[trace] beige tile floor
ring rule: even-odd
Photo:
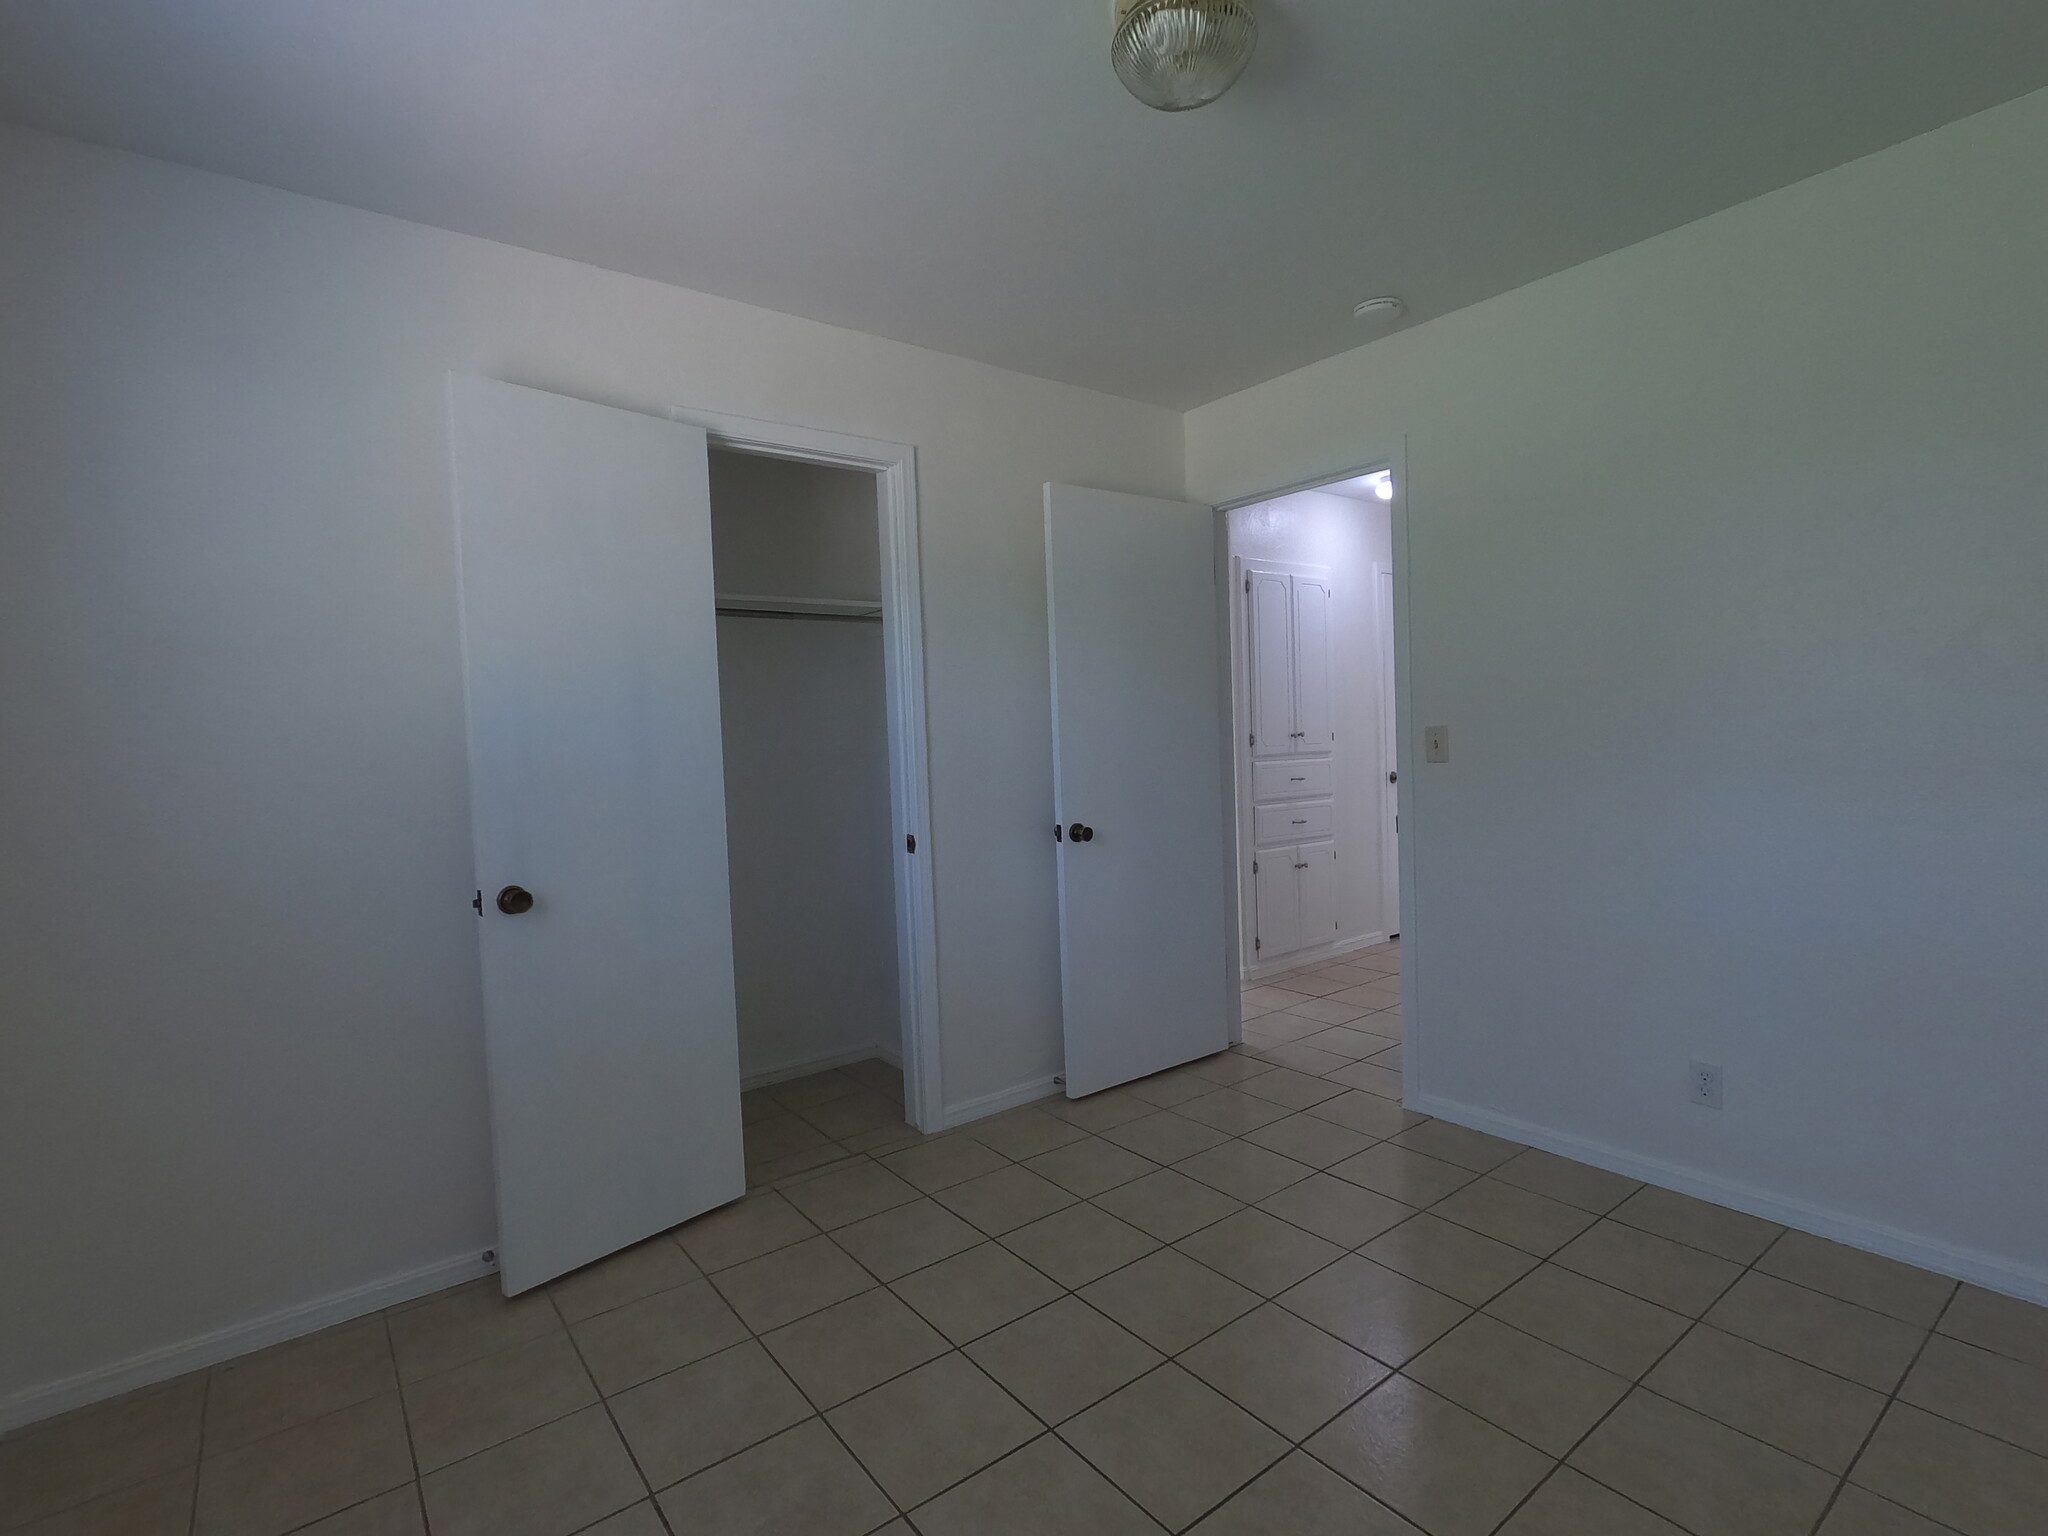
[[[876,1062],[747,1095],[747,1137],[757,1189],[741,1202],[512,1302],[481,1281],[0,1439],[0,1529],[43,1536],[420,1536],[1108,1536],[1190,1530],[1211,1536],[1928,1536],[2039,1536],[2048,1531],[2048,1311],[1400,1109],[1399,951],[1388,947],[1248,989],[1244,1047],[1081,1102],[1047,1101],[929,1139],[902,1126],[897,1075]]]

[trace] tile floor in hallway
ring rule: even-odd
[[[70,1536],[420,1536],[1126,1536],[1191,1529],[1207,1536],[2036,1536],[2048,1530],[2048,1311],[1401,1109],[1397,952],[1390,947],[1248,989],[1245,1046],[1080,1102],[1046,1101],[928,1139],[900,1125],[893,1072],[877,1062],[748,1094],[748,1140],[763,1187],[736,1204],[512,1302],[481,1281],[0,1439],[0,1530]]]

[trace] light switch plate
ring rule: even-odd
[[[1449,738],[1448,727],[1441,725],[1425,727],[1425,760],[1429,763],[1447,763],[1449,759]]]

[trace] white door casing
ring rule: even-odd
[[[1385,567],[1375,566],[1379,668],[1379,782],[1381,793],[1381,846],[1380,850],[1381,928],[1390,935],[1402,933],[1400,886],[1399,803],[1395,641],[1394,612],[1395,574]]]
[[[514,1295],[744,1193],[705,438],[701,428],[492,381],[452,376],[450,390],[486,1050],[496,1164],[501,1284]],[[501,886],[530,889],[533,909],[508,917],[494,902]]]
[[[1092,839],[1057,843],[1066,1092],[1075,1098],[1226,1048],[1235,1022],[1236,992],[1229,935],[1234,864],[1226,789],[1229,717],[1217,522],[1208,507],[1059,485],[1046,486],[1046,536],[1054,727],[1055,813],[1061,825],[1092,828]]]

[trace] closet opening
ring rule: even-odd
[[[1238,967],[1246,991],[1245,1040],[1264,1045],[1276,1025],[1315,1033],[1319,1025],[1371,1033],[1345,1046],[1382,1049],[1401,1040],[1399,783],[1394,640],[1395,565],[1392,470],[1380,469],[1227,509],[1237,863],[1240,923]],[[1285,993],[1315,997],[1314,1020],[1262,1014],[1258,1003]],[[1383,1063],[1398,1073],[1398,1049]]]
[[[882,524],[877,473],[714,446],[708,456],[734,973],[748,1185],[759,1186],[906,1135],[903,1019],[891,752]]]

